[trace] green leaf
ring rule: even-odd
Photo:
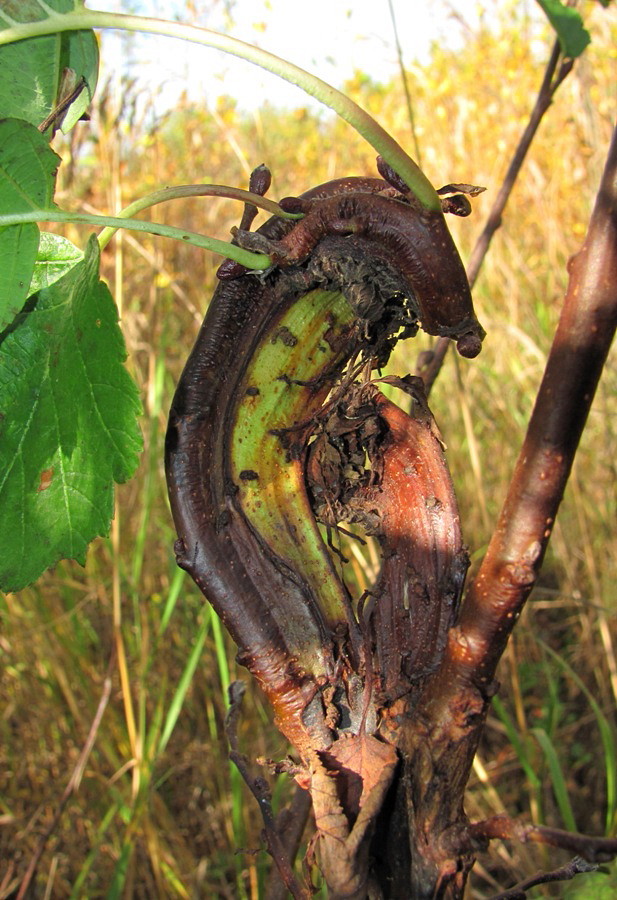
[[[34,224],[8,226],[0,229],[0,330],[7,325],[21,309],[26,298],[37,250],[39,239],[38,227]]]
[[[11,214],[52,207],[55,179],[59,158],[50,148],[46,140],[35,127],[21,120],[9,119],[0,122],[0,214]],[[23,305],[28,293],[39,245],[39,231],[36,223],[0,227],[0,330],[12,321]]]
[[[42,123],[70,88],[85,78],[84,88],[68,109],[62,124],[63,131],[69,130],[88,108],[95,90],[98,74],[99,57],[97,41],[93,31],[85,30],[57,34],[23,40],[3,48],[0,69],[0,117],[22,118],[36,126]],[[0,0],[0,11],[10,19],[20,23],[47,19],[48,15],[37,0]],[[73,11],[75,4],[72,0],[46,0],[47,6],[59,12]],[[0,16],[0,31],[8,28],[11,22]]]
[[[84,259],[61,278],[31,297],[25,309],[5,335],[0,347],[0,588],[6,591],[17,590],[34,581],[45,569],[62,558],[74,558],[83,564],[88,543],[98,536],[108,534],[113,508],[113,483],[127,480],[135,469],[142,444],[137,421],[141,408],[136,386],[123,366],[126,353],[113,298],[98,276],[99,252],[95,237],[90,238]]]
[[[79,262],[84,258],[84,253],[69,240],[56,234],[41,232],[40,239],[34,269],[28,295],[34,294],[43,288],[48,288],[65,275]]]
[[[547,17],[558,37],[562,51],[565,57],[574,59],[581,55],[591,40],[589,33],[584,27],[582,18],[579,12],[571,7],[565,6],[562,0],[537,0]]]

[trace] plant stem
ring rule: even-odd
[[[408,116],[413,142],[414,151],[418,160],[419,165],[422,166],[421,152],[418,140],[415,122],[415,118],[407,74],[403,60],[402,49],[399,35],[396,15],[393,3],[393,0],[388,0],[388,4],[395,42],[401,80],[405,96]]]
[[[294,84],[330,108],[356,129],[403,179],[422,206],[429,210],[441,212],[441,204],[433,187],[422,171],[391,136],[363,109],[343,93],[305,70],[273,54],[232,37],[201,27],[154,18],[90,10],[83,7],[66,13],[57,13],[37,21],[20,23],[4,16],[10,27],[0,31],[0,46],[16,41],[43,35],[94,28],[115,29],[155,34],[182,39],[224,51],[261,67]]]
[[[473,288],[494,235],[501,225],[503,213],[540,123],[551,104],[556,91],[571,70],[574,63],[572,59],[563,60],[558,70],[557,68],[561,55],[560,42],[556,40],[546,67],[538,94],[527,124],[513,155],[503,182],[492,206],[483,229],[474,247],[467,266],[467,274],[470,285]],[[450,344],[450,339],[441,337],[436,341],[431,361],[421,374],[428,394],[441,369]]]
[[[536,402],[497,526],[478,572],[467,590],[457,622],[450,628],[440,667],[426,682],[419,699],[414,704],[409,726],[399,732],[398,746],[410,775],[411,787],[406,788],[413,801],[413,834],[420,836],[412,848],[412,886],[433,885],[450,864],[449,859],[456,859],[461,883],[445,897],[462,897],[462,887],[477,848],[462,843],[450,849],[443,843],[444,853],[424,852],[427,834],[434,835],[455,823],[464,822],[463,796],[492,697],[498,688],[494,673],[524,604],[537,579],[583,429],[617,325],[617,132],[616,128],[585,243],[570,267],[570,282]],[[607,849],[617,853],[617,841]]]
[[[508,890],[490,898],[490,900],[526,900],[528,893],[532,888],[542,884],[572,880],[577,874],[596,872],[598,867],[590,864],[579,857],[575,857],[570,862],[551,871],[534,875]]]
[[[523,843],[536,842],[573,852],[594,866],[609,861],[617,856],[617,838],[608,838],[583,834],[550,827],[524,823],[505,815],[497,815],[469,826],[468,831],[473,840],[497,839],[518,841]]]
[[[244,250],[236,245],[179,228],[135,219],[68,212],[57,210],[34,210],[29,212],[0,216],[0,227],[25,223],[50,222],[99,226],[104,225],[114,229],[121,228],[175,239],[216,253],[234,260],[251,270],[263,270],[270,267],[271,261],[269,256]]]
[[[457,628],[453,628],[442,664],[432,683],[423,713],[430,716],[436,731],[449,729],[453,708],[465,691],[483,696],[486,711],[496,667],[524,604],[535,583],[547,547],[581,435],[617,325],[617,128],[609,149],[607,161],[585,242],[570,267],[570,283],[528,429],[498,522],[482,564],[465,597]],[[479,737],[480,728],[468,736],[471,743]],[[467,747],[469,765],[476,748]],[[465,753],[465,740],[458,747]]]
[[[551,53],[536,100],[527,124],[512,158],[505,177],[483,229],[471,255],[467,269],[470,286],[474,285],[494,234],[501,225],[502,215],[535,135],[542,119],[552,103],[555,92],[574,66],[574,59],[563,60],[557,71],[557,66],[561,56],[560,42],[556,40]]]
[[[118,213],[117,218],[130,219],[135,214],[160,203],[176,199],[199,196],[213,196],[239,200],[261,208],[276,216],[291,219],[298,219],[304,216],[300,213],[287,213],[276,203],[252,192],[224,185],[206,184],[196,184],[194,185],[183,185],[165,188],[140,198]],[[98,240],[101,250],[105,247],[119,228],[108,226],[99,235]]]

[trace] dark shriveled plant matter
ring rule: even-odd
[[[377,740],[378,734],[397,730],[405,698],[416,697],[427,674],[437,668],[456,610],[467,566],[453,491],[436,428],[417,384],[401,382],[415,397],[417,413],[410,417],[384,398],[367,376],[386,361],[397,337],[416,333],[419,319],[427,330],[458,338],[461,351],[474,356],[484,334],[474,315],[463,269],[441,214],[422,210],[386,181],[348,178],[315,189],[299,201],[307,216],[297,225],[271,219],[252,239],[280,262],[266,278],[237,273],[218,288],[173,402],[167,439],[167,463],[171,502],[179,535],[177,558],[209,596],[240,648],[240,656],[270,697],[279,726],[303,758],[320,832],[322,865],[342,890],[354,883],[357,896],[366,890],[371,826],[394,774],[397,759],[392,740]],[[384,557],[382,572],[369,597],[353,598],[337,575],[310,508],[327,527],[348,520],[379,539]],[[336,801],[334,774],[345,796]],[[354,785],[343,789],[347,770]]]
[[[385,364],[396,339],[412,335],[420,324],[431,333],[457,338],[463,355],[476,355],[483,333],[474,316],[463,270],[440,215],[419,209],[396,182],[347,178],[315,189],[285,205],[306,214],[299,224],[271,220],[253,236],[244,229],[235,236],[245,246],[269,253],[279,265],[264,278],[227,268],[212,303],[172,404],[167,442],[167,467],[171,501],[179,536],[177,556],[217,609],[240,648],[240,659],[259,681],[274,707],[278,726],[299,752],[302,764],[295,777],[312,795],[320,865],[333,897],[461,897],[477,852],[496,834],[508,833],[572,848],[595,863],[617,853],[617,843],[536,828],[522,831],[507,821],[469,824],[463,809],[464,792],[490,701],[497,688],[495,669],[514,624],[538,574],[579,439],[614,331],[617,305],[617,144],[613,142],[586,243],[572,264],[570,286],[529,429],[500,520],[483,564],[460,602],[467,566],[454,494],[436,426],[417,379],[394,380],[413,397],[411,416],[384,397],[370,375]],[[339,578],[316,522],[331,528],[347,521],[376,537],[382,549],[382,569],[374,586],[361,597],[352,597]],[[286,885],[296,897],[306,894],[283,861],[270,813],[266,814],[266,835]],[[252,782],[263,810],[269,805]]]

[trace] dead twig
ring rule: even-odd
[[[291,863],[296,858],[311,808],[311,798],[308,791],[298,786],[295,791],[292,801],[289,807],[282,810],[276,818],[276,829],[281,838],[286,856]],[[279,870],[275,866],[270,873],[265,891],[265,900],[286,900],[288,893],[287,888],[280,876]]]
[[[501,227],[502,215],[520,172],[532,142],[542,119],[552,103],[556,91],[572,69],[575,60],[561,58],[560,41],[556,40],[546,67],[538,94],[528,122],[514,153],[503,182],[487,218],[486,223],[471,254],[467,268],[467,275],[471,288],[474,285],[495,232]],[[449,338],[440,337],[430,352],[430,357],[418,370],[417,374],[423,378],[428,395],[439,373],[451,342]]]
[[[575,853],[593,866],[609,861],[617,856],[617,838],[608,838],[586,835],[545,826],[526,824],[505,815],[500,815],[468,826],[468,835],[473,842],[497,839],[518,841],[524,843],[532,842],[545,844]]]
[[[528,891],[538,885],[551,882],[558,882],[570,880],[579,874],[597,871],[597,866],[588,863],[579,857],[575,857],[568,863],[550,872],[538,873],[526,879],[507,891],[495,895],[489,900],[525,900]]]
[[[237,730],[242,701],[246,688],[245,683],[236,681],[229,686],[230,707],[225,722],[225,730],[231,749],[228,757],[235,764],[258,804],[263,819],[266,844],[285,886],[295,900],[311,900],[311,891],[299,883],[293,872],[286,845],[277,829],[271,802],[271,795],[268,783],[264,777],[252,775],[246,755],[240,752]]]

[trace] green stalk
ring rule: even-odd
[[[263,270],[270,267],[271,261],[267,255],[247,251],[233,244],[174,227],[136,219],[67,212],[56,210],[32,210],[32,211],[7,215],[0,215],[0,227],[33,222],[50,222],[80,224],[99,226],[104,225],[115,229],[120,228],[172,238],[202,248],[232,259],[251,270]]]
[[[167,187],[140,198],[118,213],[118,218],[129,219],[135,214],[158,204],[175,199],[197,196],[215,196],[238,200],[254,205],[276,216],[291,219],[300,219],[304,215],[300,213],[287,213],[276,203],[252,192],[229,186],[212,184],[196,184]],[[106,227],[98,236],[99,247],[103,249],[116,232],[119,227]]]
[[[9,27],[0,32],[0,45],[33,37],[67,31],[83,30],[92,28],[115,29],[155,34],[177,38],[221,50],[259,66],[294,84],[330,108],[351,125],[384,159],[405,182],[422,206],[429,210],[440,211],[441,205],[434,188],[421,170],[399,145],[366,111],[340,91],[299,67],[273,54],[232,37],[205,28],[154,18],[89,10],[81,6],[68,13],[51,12],[46,19],[24,23],[17,22],[5,13],[0,14]]]

